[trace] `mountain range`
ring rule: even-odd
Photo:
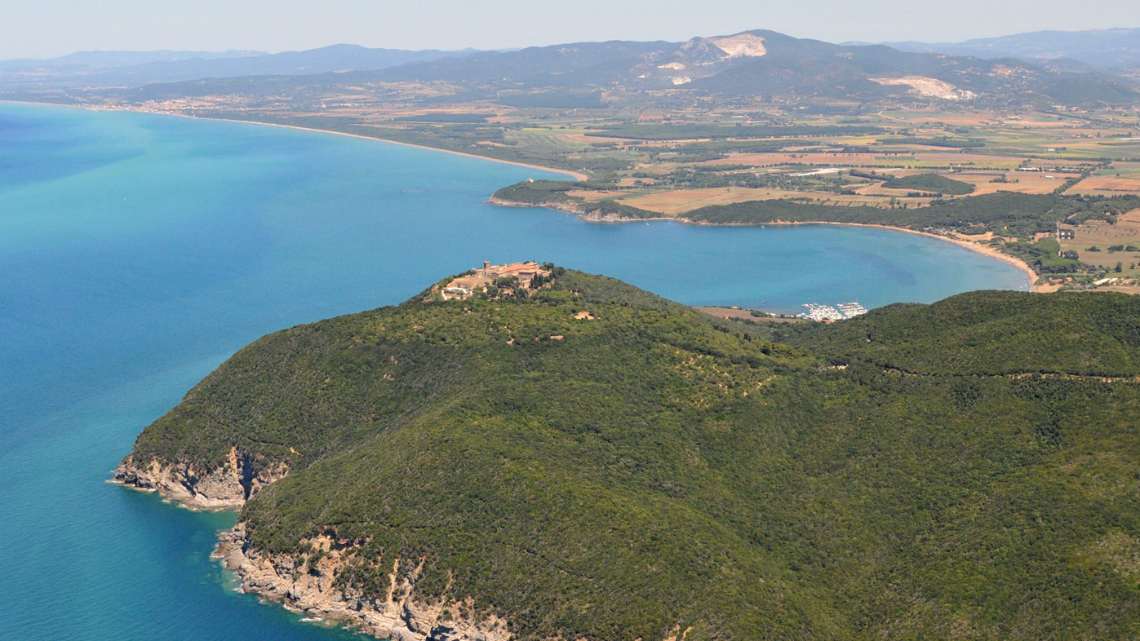
[[[551,96],[544,106],[563,107],[591,106],[581,95],[605,91],[652,92],[659,96],[760,97],[792,101],[850,99],[866,101],[906,97],[956,102],[983,99],[1044,103],[1126,103],[1140,98],[1134,81],[1100,69],[1060,70],[1012,58],[991,59],[902,51],[883,45],[836,45],[816,40],[800,39],[770,31],[756,30],[727,36],[691,39],[685,42],[637,42],[623,41],[573,43],[503,52],[481,51],[340,74],[318,74],[258,80],[179,83],[151,86],[135,96],[158,99],[185,96],[239,93],[278,95],[284,92],[326,91],[329,87],[391,82],[445,82],[465,88],[464,98],[499,100],[537,92]]]
[[[519,106],[579,107],[601,106],[601,92],[620,91],[667,96],[759,97],[789,101],[818,100],[875,100],[906,98],[959,102],[977,100],[1049,104],[1128,104],[1139,98],[1136,80],[1118,71],[1137,56],[1137,31],[1063,33],[1049,32],[947,45],[900,43],[895,45],[839,44],[796,38],[765,29],[724,36],[693,38],[685,42],[635,41],[584,42],[502,51],[408,51],[340,45],[305,51],[264,54],[238,51],[215,54],[160,52],[152,54],[86,53],[49,61],[15,61],[0,63],[0,89],[36,89],[73,86],[115,88],[128,100],[235,94],[313,96],[333,90],[376,83],[411,82],[446,83],[460,88],[459,99],[496,100]]]

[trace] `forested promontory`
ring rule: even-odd
[[[374,634],[426,639],[629,639],[1130,638],[1140,622],[1140,298],[1111,294],[968,293],[931,305],[895,305],[834,325],[739,323],[714,319],[614,280],[559,269],[542,288],[445,302],[430,291],[401,304],[272,333],[242,350],[187,394],[183,402],[144,431],[118,473],[120,481],[205,505],[216,495],[242,505],[239,523],[219,550],[249,589],[318,615],[346,620]]]

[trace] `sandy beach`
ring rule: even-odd
[[[851,223],[824,223],[795,223],[799,224],[822,224],[886,229],[920,235],[945,241],[1005,262],[1016,267],[1024,272],[1029,281],[1032,291],[1042,291],[1039,286],[1039,276],[1029,265],[1019,258],[1006,254],[991,246],[960,239],[895,226]]]
[[[546,172],[562,174],[573,178],[577,181],[585,181],[589,178],[584,174],[568,170],[545,167],[537,165],[501,159],[475,154],[391,140],[382,138],[342,132],[331,130],[250,120],[238,120],[232,119],[203,117],[180,114],[157,114],[175,116],[201,120],[208,120],[275,127],[303,131],[335,135],[445,153],[465,157],[528,168]],[[156,113],[135,110],[139,113]]]
[[[1026,276],[1031,286],[1031,291],[1044,293],[1049,290],[1039,285],[1039,276],[1027,263],[1016,257],[1004,253],[991,246],[981,244],[969,241],[896,226],[858,223],[846,223],[822,221],[776,221],[764,223],[762,225],[779,226],[822,225],[875,228],[914,234],[949,242],[969,250],[1000,260],[1020,269]],[[682,218],[676,218],[677,223],[695,224]],[[759,224],[745,224],[731,225],[722,226],[756,226]]]

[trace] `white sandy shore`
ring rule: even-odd
[[[771,223],[783,225],[830,225],[854,227],[866,227],[884,229],[914,234],[945,241],[1007,263],[1016,267],[1025,273],[1032,291],[1041,291],[1039,284],[1039,275],[1024,261],[1016,257],[1002,252],[994,247],[965,240],[906,228],[887,225],[851,223],[819,222],[805,222],[803,223]]]
[[[401,146],[445,153],[465,157],[522,167],[569,176],[578,181],[588,181],[588,176],[578,172],[501,159],[475,154],[391,140],[383,138],[343,132],[333,130],[265,122],[253,120],[243,120],[194,116],[182,114],[167,114],[134,110],[123,110],[139,113],[153,113],[157,115],[165,115],[188,118],[198,120],[207,120],[274,127],[341,136]]]
[[[199,120],[209,120],[274,127],[342,136],[445,153],[465,157],[511,165],[570,176],[579,181],[585,181],[589,178],[584,174],[568,170],[545,167],[537,165],[501,159],[475,154],[391,140],[382,138],[342,132],[332,130],[264,122],[260,121],[202,117],[179,114],[159,114],[183,117]],[[155,113],[153,112],[137,112],[141,113]]]

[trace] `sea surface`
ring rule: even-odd
[[[105,482],[140,430],[177,403],[183,393],[235,351],[268,331],[402,301],[439,279],[482,263],[533,259],[615,276],[684,303],[800,311],[799,304],[859,301],[869,308],[899,301],[931,302],[968,289],[1026,289],[1025,275],[1009,265],[935,239],[883,230],[821,226],[786,228],[699,228],[670,223],[595,225],[547,210],[494,208],[483,202],[496,188],[531,177],[556,177],[536,170],[334,135],[224,122],[0,103],[0,639],[197,640],[341,639],[355,635],[301,622],[298,616],[234,591],[233,583],[209,556],[218,530],[234,523],[234,514],[194,513]]]

